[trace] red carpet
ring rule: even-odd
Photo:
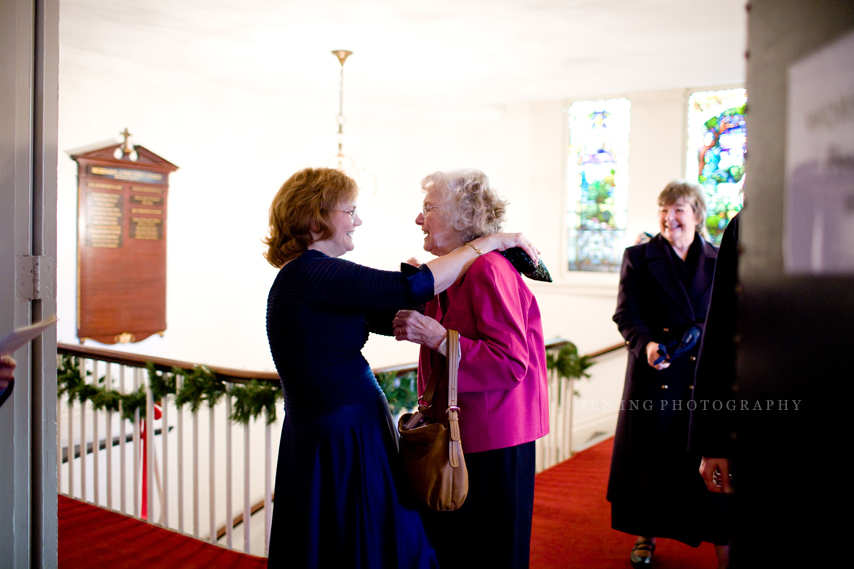
[[[531,569],[567,568],[600,569],[630,569],[628,555],[635,538],[610,529],[610,505],[605,498],[613,440],[609,439],[538,475],[536,479],[531,559]],[[59,565],[61,569],[108,567],[119,569],[146,568],[266,568],[266,560],[232,551],[63,496],[59,496]],[[696,549],[672,540],[659,540],[655,556],[654,569],[715,569],[717,565],[713,545],[705,544]]]
[[[63,569],[108,567],[112,569],[151,568],[196,568],[215,569],[236,568],[257,569],[266,568],[266,559],[228,550],[133,518],[60,495],[58,511],[59,523],[59,547],[58,555],[59,567]]]
[[[536,482],[530,565],[532,569],[564,568],[603,569],[630,569],[629,553],[636,538],[610,528],[610,503],[605,500],[613,439],[609,439],[537,475]],[[713,545],[705,543],[698,548],[692,548],[677,541],[659,539],[652,564],[655,569],[716,569],[717,561]]]

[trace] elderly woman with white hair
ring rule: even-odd
[[[469,479],[469,493],[463,505],[454,512],[428,512],[424,521],[442,568],[465,567],[528,567],[529,559],[535,466],[535,440],[548,433],[548,401],[545,352],[540,312],[534,296],[509,260],[497,252],[481,253],[471,241],[500,231],[507,205],[490,186],[488,177],[477,169],[430,175],[421,182],[425,195],[422,212],[414,220],[424,231],[424,250],[439,257],[459,248],[473,248],[479,255],[466,274],[427,304],[424,314],[406,310],[399,312],[394,322],[396,338],[421,344],[418,372],[418,390],[422,394],[432,369],[442,364],[447,330],[458,330],[462,355],[458,375],[461,438]],[[447,384],[439,394],[440,401],[447,398]]]

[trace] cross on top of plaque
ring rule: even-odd
[[[129,131],[127,127],[123,131],[118,133],[124,137],[124,141],[122,147],[122,151],[124,157],[132,153],[134,149],[129,143],[129,138],[133,135]]]

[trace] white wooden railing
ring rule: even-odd
[[[132,421],[122,419],[120,413],[94,410],[91,402],[68,401],[67,395],[57,399],[58,492],[215,543],[221,538],[225,547],[234,548],[233,528],[242,524],[242,551],[265,556],[267,539],[252,547],[252,524],[263,525],[265,537],[269,535],[273,494],[273,459],[281,427],[283,412],[268,426],[265,415],[246,426],[236,425],[230,420],[232,398],[228,391],[216,406],[209,408],[204,404],[195,412],[175,406],[175,395],[164,396],[155,406],[144,363],[151,360],[161,369],[175,368],[192,369],[192,364],[77,346],[59,345],[59,353],[73,355],[87,382],[105,381],[99,385],[125,393],[133,392],[143,385],[146,396],[145,417],[136,411]],[[229,392],[236,383],[253,377],[263,381],[278,381],[276,374],[214,368],[214,373],[225,382]],[[143,493],[143,471],[151,472]],[[234,437],[234,430],[243,431],[243,437]],[[242,489],[242,496],[236,500],[234,494]],[[262,511],[263,521],[253,514]]]
[[[242,427],[231,422],[233,386],[249,379],[279,383],[276,373],[210,368],[228,386],[222,400],[213,408],[203,405],[196,412],[176,406],[174,395],[165,396],[155,404],[144,365],[151,360],[159,369],[192,369],[194,364],[60,343],[58,353],[73,356],[88,383],[104,378],[103,387],[130,394],[143,385],[146,396],[145,417],[137,409],[132,421],[122,419],[120,413],[94,410],[90,401],[83,404],[61,396],[57,403],[58,492],[208,541],[256,555],[266,555],[272,515],[274,464],[284,411],[280,400],[276,421],[269,425],[265,416]],[[572,456],[572,433],[573,381],[549,372],[550,434],[536,442],[536,467],[538,472]],[[415,369],[414,364],[374,370],[378,372],[406,373]],[[567,343],[560,339],[547,342],[547,350],[558,350]],[[590,355],[595,357],[623,347],[621,343]],[[243,434],[242,440],[233,436],[235,428]],[[143,493],[143,479],[145,471],[152,474],[147,477]],[[233,532],[236,526],[243,530],[236,537]]]

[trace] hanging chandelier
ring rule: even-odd
[[[344,67],[346,59],[354,52],[347,50],[334,50],[330,52],[337,58],[340,64],[339,103],[339,112],[336,119],[338,127],[337,134],[337,153],[330,158],[326,166],[337,169],[345,173],[356,181],[363,193],[372,196],[376,194],[376,181],[372,173],[367,170],[359,168],[352,157],[344,152],[343,147],[345,138],[344,127],[346,119],[343,113],[344,78]]]

